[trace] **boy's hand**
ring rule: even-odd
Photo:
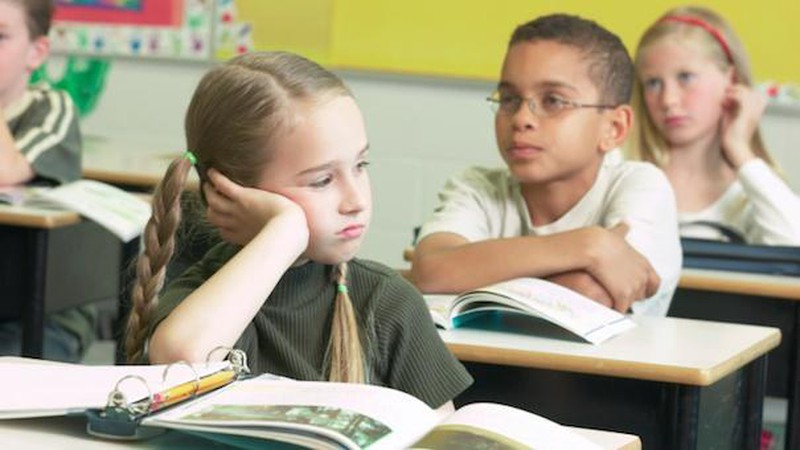
[[[627,312],[633,302],[647,298],[655,294],[660,283],[660,278],[648,261],[637,251],[627,243],[624,238],[628,231],[628,224],[622,223],[608,230],[602,230],[590,249],[594,263],[588,268],[588,272],[601,284],[610,295],[613,300],[613,308],[621,312]]]
[[[756,157],[750,145],[751,140],[758,127],[759,122],[766,106],[766,98],[756,91],[742,84],[737,84],[728,87],[723,100],[723,113],[721,123],[721,143],[723,155],[732,168],[737,170],[745,163]]]
[[[214,169],[209,169],[208,174],[210,183],[203,183],[203,189],[207,203],[207,216],[210,223],[219,229],[221,237],[227,241],[244,246],[252,240],[270,221],[279,216],[284,215],[291,218],[297,222],[294,228],[299,231],[306,230],[305,236],[306,246],[308,238],[308,227],[304,213],[300,206],[284,196],[271,192],[254,188],[244,187],[235,183]]]
[[[601,304],[610,308],[614,308],[614,302],[611,296],[605,288],[593,277],[585,271],[572,271],[550,276],[546,278],[547,280],[567,288],[585,296]]]

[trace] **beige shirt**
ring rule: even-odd
[[[679,238],[674,194],[668,180],[661,170],[648,163],[623,161],[619,150],[607,155],[592,188],[565,214],[554,222],[543,226],[533,227],[529,211],[520,192],[519,185],[506,168],[494,169],[474,167],[449,180],[439,195],[440,203],[432,216],[421,229],[419,238],[438,232],[456,233],[471,242],[489,239],[524,236],[541,236],[591,226],[613,227],[623,221],[631,228],[625,239],[648,260],[661,278],[660,288],[654,296],[633,305],[633,313],[664,316],[667,312],[680,275],[682,256]]]

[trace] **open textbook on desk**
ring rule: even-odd
[[[0,188],[0,203],[34,208],[72,210],[96,222],[126,242],[140,235],[151,215],[150,204],[135,195],[108,184],[92,180],[83,179],[55,187],[38,187],[16,186]]]
[[[144,435],[166,428],[173,429],[241,448],[263,448],[269,442],[319,449],[397,449],[404,448],[437,449],[486,448],[525,449],[600,449],[598,445],[570,429],[531,413],[498,404],[478,403],[465,406],[443,419],[419,399],[400,391],[373,385],[295,381],[268,375],[237,379],[209,393],[196,396],[154,413],[127,410],[125,406],[112,408],[105,403],[109,390],[142,388],[141,380],[130,377],[120,383],[120,376],[140,374],[144,380],[147,371],[160,375],[166,366],[81,366],[16,358],[0,358],[0,371],[14,375],[19,382],[0,384],[0,418],[26,417],[22,414],[13,415],[16,407],[27,410],[31,418],[49,410],[51,415],[85,411],[89,418],[89,431],[111,437],[133,438],[118,421],[132,416],[134,428]],[[92,382],[84,382],[82,388],[93,391],[92,401],[66,401],[76,382],[73,375],[80,373]],[[26,399],[39,398],[43,401],[48,394],[54,407],[39,402],[35,407],[26,407]],[[221,366],[208,367],[201,377],[212,376],[213,372],[227,369]],[[170,376],[192,372],[173,364]],[[131,390],[129,406],[138,405],[138,397]],[[151,400],[158,391],[152,387]]]
[[[458,295],[424,295],[436,326],[446,329],[486,322],[487,317],[500,316],[507,318],[541,319],[559,327],[586,341],[597,344],[634,327],[635,323],[626,316],[593,300],[567,288],[545,280],[533,278],[518,278],[471,291]]]

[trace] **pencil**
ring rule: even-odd
[[[193,380],[188,382],[177,385],[162,392],[154,394],[152,400],[150,407],[151,412],[180,402],[196,395],[200,395],[211,391],[228,384],[233,381],[237,374],[234,370],[223,370],[199,379],[199,383]]]

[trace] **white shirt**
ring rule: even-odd
[[[681,212],[678,217],[681,225],[681,235],[691,237],[724,240],[721,232],[708,227],[691,225],[691,223],[703,221],[717,223],[728,226],[744,237],[746,242],[751,244],[800,246],[800,200],[780,177],[762,159],[756,159],[744,164],[739,170],[737,179],[716,202],[701,211],[695,212]]]
[[[449,180],[439,195],[440,203],[432,217],[421,229],[419,238],[438,232],[456,233],[471,242],[489,239],[536,235],[541,236],[596,225],[608,228],[625,221],[630,228],[626,240],[649,261],[661,279],[659,290],[654,296],[633,304],[633,313],[638,314],[665,316],[680,275],[682,256],[679,238],[674,194],[668,180],[661,170],[648,163],[623,161],[618,150],[606,156],[592,187],[571,209],[556,221],[542,226],[534,226],[517,182],[506,168],[494,169],[474,167]]]

